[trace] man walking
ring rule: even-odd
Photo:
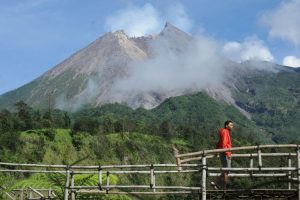
[[[224,123],[224,128],[219,129],[218,133],[219,135],[219,140],[217,144],[217,149],[221,149],[232,148],[231,139],[230,134],[233,127],[233,122],[229,120]],[[225,191],[226,190],[226,186],[228,181],[228,177],[229,171],[223,171],[220,177],[218,178],[217,183],[211,182],[211,184],[215,189],[219,189],[218,185],[221,184],[222,187]],[[222,167],[223,168],[231,168],[231,152],[229,151],[227,152],[223,152],[219,154],[220,159]]]

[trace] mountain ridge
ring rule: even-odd
[[[108,103],[118,102],[134,108],[143,107],[149,109],[157,106],[166,99],[173,96],[178,96],[196,93],[200,91],[204,91],[216,100],[233,105],[241,112],[250,119],[251,115],[244,105],[239,104],[240,101],[235,98],[235,93],[239,91],[237,86],[243,81],[244,77],[253,76],[263,73],[267,76],[271,76],[281,71],[293,71],[297,74],[296,70],[266,62],[259,62],[249,61],[242,63],[237,63],[221,58],[215,58],[221,60],[223,66],[211,69],[208,74],[214,76],[216,71],[219,77],[205,77],[201,74],[201,70],[194,73],[199,73],[199,79],[206,79],[210,82],[202,84],[199,88],[196,83],[186,88],[176,89],[167,89],[134,91],[127,87],[125,91],[120,92],[120,88],[115,89],[116,83],[129,77],[130,78],[132,74],[132,63],[139,70],[150,69],[156,66],[145,67],[143,63],[153,61],[150,65],[155,65],[157,61],[157,57],[176,58],[175,63],[181,59],[182,55],[193,51],[195,41],[193,37],[167,22],[161,32],[155,35],[144,36],[140,37],[130,37],[122,30],[107,33],[61,62],[36,79],[17,89],[6,93],[0,96],[0,109],[12,109],[15,102],[22,100],[26,102],[31,106],[43,109],[50,107],[73,111],[78,109],[85,105],[98,106]],[[190,61],[182,64],[193,64],[194,57],[187,57]],[[222,79],[217,85],[213,81],[221,77]],[[204,71],[211,66],[201,66]],[[167,62],[164,67],[169,67]],[[215,65],[221,64],[216,62]],[[205,52],[205,48],[201,53]],[[138,87],[143,85],[135,85]],[[200,43],[205,41],[201,40]]]
[[[173,39],[173,41],[181,38],[190,36],[167,22],[165,28],[158,34],[153,36],[141,37],[136,38],[127,36],[123,30],[119,30],[114,32],[109,32],[100,37],[85,47],[76,52],[66,59],[52,68],[36,79],[16,89],[0,95],[0,108],[13,108],[13,103],[19,100],[23,100],[33,106],[42,108],[46,108],[51,98],[54,107],[56,107],[68,110],[79,107],[85,104],[91,104],[96,106],[108,102],[124,102],[124,99],[119,100],[116,94],[112,94],[110,90],[113,84],[116,80],[128,76],[128,67],[129,63],[145,60],[150,57],[154,57],[153,46],[153,41]],[[137,96],[146,96],[152,102],[156,102],[155,98],[148,94],[137,94]],[[142,106],[142,104],[137,103],[137,106]],[[169,47],[176,49],[173,45]],[[182,41],[186,42],[187,38]],[[171,37],[174,35],[175,39]]]

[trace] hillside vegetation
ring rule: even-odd
[[[193,95],[170,98],[154,109],[150,110],[140,109],[134,110],[126,106],[118,104],[109,104],[96,108],[86,108],[75,113],[70,113],[58,110],[35,110],[23,102],[16,103],[16,113],[5,110],[1,111],[0,118],[0,156],[1,162],[36,163],[61,164],[69,165],[81,159],[78,165],[138,164],[171,163],[176,163],[172,153],[172,144],[176,145],[180,152],[189,152],[215,148],[218,128],[222,127],[225,120],[230,119],[235,122],[235,129],[232,133],[233,146],[272,143],[272,135],[244,116],[235,108],[227,104],[219,103],[204,93],[198,93]],[[64,176],[48,176],[40,174],[31,175],[27,174],[20,175],[1,173],[0,180],[7,188],[17,188],[29,186],[35,186],[55,188],[60,197],[63,193]],[[157,180],[159,184],[190,185],[198,184],[196,177],[186,176],[180,176],[175,178],[165,177]],[[147,183],[145,179],[134,176],[113,176],[115,183]],[[75,182],[87,185],[96,185],[96,176],[77,176]],[[112,196],[111,199],[136,199],[136,196]],[[241,182],[235,181],[233,185],[249,185],[249,182]],[[156,197],[160,199],[177,199],[169,195],[168,197]],[[191,200],[192,197],[185,197]]]
[[[272,134],[272,140],[277,143],[297,143],[300,139],[299,128],[300,130],[300,75],[299,70],[286,69],[273,74],[264,72],[250,74],[242,79],[238,80],[237,89],[238,89],[235,93],[235,98],[238,105],[250,113],[252,117],[252,120],[256,122],[256,125]]]

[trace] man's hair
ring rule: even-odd
[[[225,129],[228,124],[229,126],[229,123],[233,123],[234,122],[230,120],[226,120],[228,121],[225,121],[224,126]]]

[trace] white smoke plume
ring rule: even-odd
[[[275,60],[269,49],[265,46],[263,41],[253,37],[251,38],[247,38],[242,42],[227,42],[224,46],[222,51],[224,56],[234,61],[238,62],[242,62],[248,60],[252,60],[267,61],[271,62]]]
[[[111,16],[107,17],[105,25],[106,30],[111,31],[115,31],[121,29],[125,30],[128,35],[137,37],[146,35],[151,34],[158,31],[161,27],[162,25],[160,20],[159,19],[159,14],[155,8],[150,4],[146,4],[142,7],[131,6],[123,10],[120,10],[115,13]]]
[[[174,4],[167,9],[167,14],[165,18],[164,16],[164,21],[168,21],[175,25],[175,26],[188,33],[190,33],[194,25],[193,21],[188,15],[185,7],[181,4],[177,2],[178,3]]]
[[[131,5],[124,9],[119,10],[114,13],[106,18],[105,27],[106,31],[114,31],[122,29],[130,36],[137,37],[154,34],[158,33],[161,29],[166,21],[170,22],[182,30],[188,32],[192,29],[193,23],[189,17],[183,5],[178,2],[173,5],[169,7],[164,11],[161,11],[155,8],[152,4],[148,3],[140,7]]]
[[[285,57],[284,57],[283,61],[283,65],[293,67],[300,67],[300,58],[298,58],[294,56],[287,56]]]
[[[118,11],[107,18],[106,23],[107,30],[112,31],[122,29],[130,36],[134,37],[155,34],[147,42],[151,50],[146,59],[132,62],[126,65],[126,77],[122,76],[112,80],[112,85],[108,84],[108,89],[98,97],[95,91],[100,91],[100,85],[96,86],[102,78],[98,77],[99,80],[89,80],[89,84],[77,97],[75,105],[75,109],[89,102],[91,98],[97,99],[97,103],[116,102],[127,104],[132,107],[138,107],[142,105],[146,108],[152,108],[168,97],[186,94],[204,90],[217,99],[219,94],[222,100],[234,104],[234,100],[231,96],[230,90],[224,83],[230,83],[230,76],[231,71],[229,65],[244,67],[252,67],[266,70],[271,69],[273,64],[267,65],[261,62],[249,63],[244,65],[229,61],[227,58],[233,61],[242,62],[247,60],[264,61],[273,61],[274,57],[265,45],[263,41],[254,37],[248,38],[241,42],[229,42],[224,45],[216,40],[208,37],[202,34],[194,37],[188,36],[175,28],[167,29],[161,32],[161,30],[166,21],[169,21],[180,29],[189,32],[193,27],[193,23],[190,19],[184,7],[180,3],[166,9],[165,15],[162,14],[150,4],[146,4],[141,7],[131,6]],[[143,36],[140,40],[146,40]],[[127,38],[134,41],[134,38]]]
[[[120,92],[136,91],[138,92],[161,91],[171,91],[176,90],[182,91],[191,88],[199,89],[214,85],[218,85],[222,83],[223,73],[225,70],[223,67],[223,61],[219,55],[219,45],[212,39],[207,38],[203,36],[199,36],[188,46],[187,46],[184,52],[180,53],[170,50],[167,45],[156,45],[154,50],[156,51],[157,56],[148,60],[134,63],[130,66],[129,77],[125,79],[120,80],[115,84],[115,88]]]

